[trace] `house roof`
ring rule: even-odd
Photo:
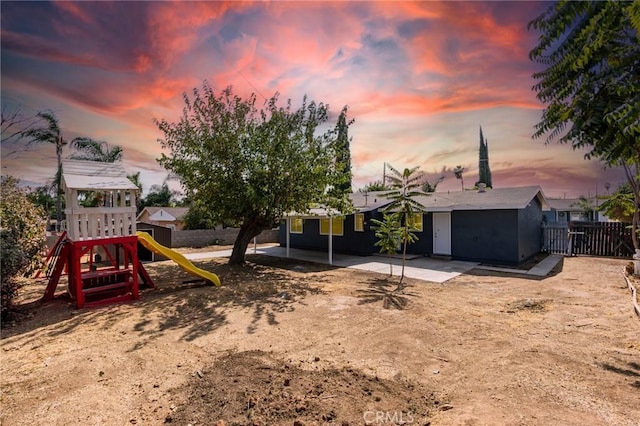
[[[163,221],[172,222],[178,220],[182,220],[189,209],[185,207],[145,207],[140,213],[137,218],[138,220],[142,217],[145,210],[149,216],[148,220],[157,221]]]
[[[549,210],[549,204],[540,187],[538,186],[488,189],[484,192],[475,191],[443,192],[432,193],[427,196],[420,196],[415,199],[425,207],[428,212],[449,211],[474,210],[519,209],[527,207],[531,201],[537,198],[541,205],[543,210]]]
[[[96,190],[119,190],[123,189],[138,190],[137,186],[127,178],[127,174],[121,162],[108,163],[95,161],[75,160],[64,160],[62,164],[63,171],[62,178],[65,187],[69,189]]]
[[[416,197],[415,200],[421,203],[427,212],[443,212],[472,210],[521,209],[527,207],[535,198],[539,201],[543,210],[550,210],[549,204],[540,187],[536,186],[489,189],[484,192],[472,191],[442,192],[430,193],[429,195]],[[357,212],[361,213],[376,210],[392,202],[382,195],[389,191],[377,191],[366,194],[358,192],[349,195]],[[290,213],[289,216],[306,217],[327,217],[330,213],[324,208],[313,208],[308,214]],[[332,215],[338,215],[338,211],[331,211]]]
[[[576,212],[581,211],[585,210],[579,206],[580,199],[576,199],[549,199],[548,201],[551,209],[559,211],[574,211]],[[589,198],[593,205],[597,207],[604,201],[596,198]]]

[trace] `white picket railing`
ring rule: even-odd
[[[84,208],[78,207],[66,210],[66,228],[69,238],[75,241],[120,236],[136,235],[136,209],[134,205],[133,207],[107,207]]]

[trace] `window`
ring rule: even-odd
[[[344,232],[343,227],[343,217],[333,217],[332,220],[332,235],[342,236]],[[329,235],[329,218],[320,218],[320,235]]]
[[[422,213],[414,213],[412,218],[410,218],[410,223],[414,229],[414,230],[418,232],[422,232],[423,230],[423,217]]]
[[[360,213],[356,213],[354,217],[354,230],[359,232],[363,232],[364,230],[364,214]]]
[[[291,218],[290,233],[302,234],[303,232],[303,219],[301,218]]]

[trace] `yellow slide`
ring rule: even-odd
[[[197,267],[181,254],[167,247],[160,244],[152,238],[150,234],[138,231],[137,234],[139,242],[149,250],[155,253],[160,254],[172,260],[185,270],[187,272],[194,275],[199,276],[211,282],[217,286],[221,285],[220,279],[217,275],[204,270]]]

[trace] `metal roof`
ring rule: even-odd
[[[125,189],[138,190],[137,186],[127,178],[127,174],[121,162],[109,163],[95,161],[75,160],[64,160],[62,165],[63,169],[62,179],[65,187],[69,189],[94,190],[114,190]]]

